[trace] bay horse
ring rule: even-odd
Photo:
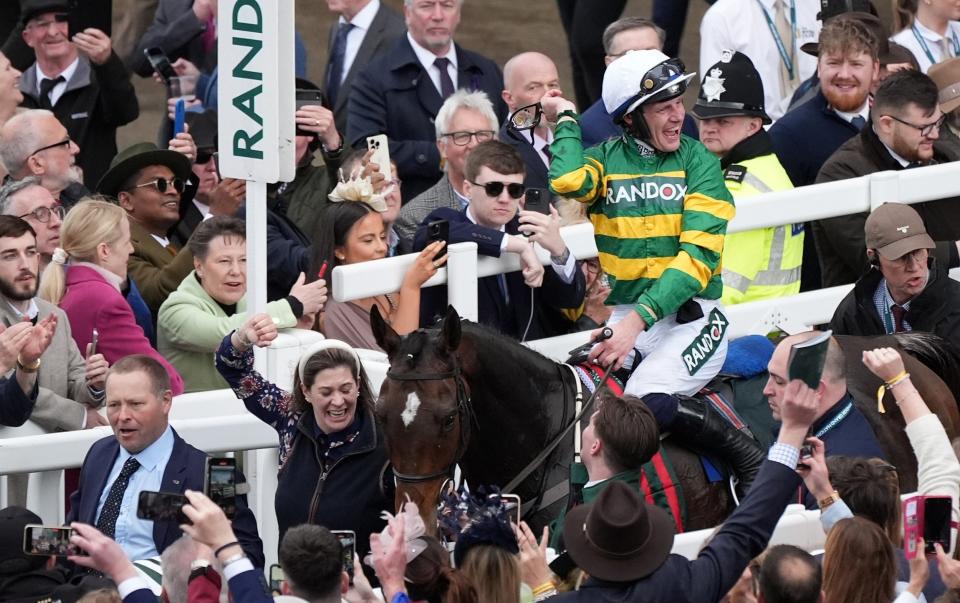
[[[409,499],[417,503],[428,529],[436,527],[436,507],[442,486],[458,464],[469,485],[504,486],[522,471],[573,420],[578,384],[569,366],[554,361],[493,330],[461,319],[451,306],[438,329],[419,329],[401,338],[373,308],[370,321],[375,338],[388,355],[391,367],[382,385],[375,413],[385,436],[396,482],[396,506]],[[887,415],[878,415],[875,395],[879,381],[860,363],[861,350],[898,342],[875,338],[845,337],[840,340],[848,361],[848,378],[860,409],[867,415],[891,461],[896,464],[904,492],[916,489],[916,462],[903,431],[903,419],[890,396],[886,401]],[[699,455],[665,439],[660,443],[670,460],[686,506],[685,530],[705,529],[722,523],[734,506],[726,481],[709,481]],[[558,516],[566,498],[541,505],[545,492],[564,487],[574,455],[574,438],[571,432],[541,464],[512,491],[523,500],[525,520],[537,530]],[[919,361],[904,353],[906,363],[922,396],[941,418],[950,437],[956,436],[960,423],[956,402],[946,385]],[[584,427],[590,415],[583,416]]]

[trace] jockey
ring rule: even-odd
[[[671,431],[694,447],[725,459],[740,479],[740,492],[746,492],[764,456],[756,441],[736,429],[708,404],[690,398],[718,374],[726,356],[728,323],[719,302],[722,291],[720,260],[727,224],[735,212],[732,198],[725,186],[719,160],[700,143],[680,133],[685,114],[681,98],[693,73],[686,73],[682,62],[655,50],[631,51],[610,64],[604,76],[602,98],[607,109],[624,134],[584,151],[576,106],[552,90],[541,101],[545,118],[557,124],[551,151],[550,182],[553,192],[585,204],[595,229],[601,267],[608,274],[611,290],[606,304],[615,306],[608,322],[614,336],[594,346],[589,358],[618,368],[639,363],[625,385],[624,394],[642,398],[653,412],[662,431]]]

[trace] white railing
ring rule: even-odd
[[[880,173],[855,179],[758,196],[739,203],[737,216],[729,227],[732,232],[867,211],[885,201],[912,203],[960,195],[960,163],[912,170]],[[247,412],[228,390],[177,397],[171,416],[172,424],[187,441],[211,454],[245,450],[245,471],[251,487],[250,504],[256,515],[268,562],[275,560],[277,527],[273,506],[277,469],[276,434]],[[109,433],[108,428],[57,434],[35,435],[39,429],[30,424],[18,429],[0,429],[0,476],[12,473],[32,473],[27,503],[48,523],[63,520],[63,469],[79,467],[92,443]],[[786,325],[799,326],[828,322],[836,305],[851,287],[843,286],[774,300],[737,305],[727,309],[733,337]],[[478,257],[475,243],[450,245],[448,264],[427,282],[426,286],[448,285],[448,298],[464,317],[476,319],[476,278],[520,269],[518,258],[509,253],[500,258]],[[332,278],[333,295],[340,302],[397,291],[414,254],[335,268]],[[290,331],[280,336],[266,355],[265,374],[271,381],[290,387],[292,371],[301,349],[321,336],[309,331]],[[787,514],[781,525],[802,527],[781,531],[785,540],[810,548],[822,546],[822,531],[812,529],[812,514]],[[582,224],[563,228],[562,233],[575,258],[582,259],[597,256],[591,225]],[[586,332],[527,343],[531,347],[558,360],[588,338]],[[378,387],[388,369],[382,353],[370,352],[364,359],[374,386]],[[679,536],[674,550],[693,557],[708,531]],[[546,252],[537,248],[543,263],[549,261]],[[0,479],[0,505],[5,503],[2,483]]]

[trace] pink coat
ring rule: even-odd
[[[163,364],[170,376],[173,395],[179,395],[185,390],[182,378],[173,366],[151,346],[141,327],[136,322],[132,310],[120,292],[93,269],[83,266],[70,266],[66,272],[66,293],[59,306],[68,316],[74,338],[81,352],[85,353],[87,344],[92,340],[92,332],[95,327],[99,333],[98,352],[103,354],[111,365],[127,355],[140,354],[151,356]]]

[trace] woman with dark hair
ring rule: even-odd
[[[381,295],[345,302],[329,299],[326,305],[320,329],[327,337],[340,339],[360,348],[379,350],[370,326],[370,311],[375,305],[398,334],[403,335],[419,327],[420,288],[446,261],[442,242],[433,242],[425,248],[406,272],[399,293]],[[326,261],[328,274],[334,267],[385,258],[388,251],[387,231],[381,214],[386,210],[386,202],[371,195],[355,194],[351,198],[366,198],[369,202],[345,200],[331,203],[324,212],[314,248],[313,274],[318,274]],[[331,201],[335,201],[335,191],[331,196]]]
[[[388,463],[384,440],[373,417],[374,395],[358,354],[351,346],[341,341],[328,339],[316,343],[302,354],[295,369],[292,392],[285,391],[265,379],[254,368],[253,346],[266,347],[277,337],[277,324],[265,313],[252,316],[239,328],[224,338],[216,355],[216,368],[251,413],[277,431],[279,438],[279,471],[275,502],[280,541],[288,528],[303,523],[320,524],[332,530],[353,530],[356,534],[358,551],[365,551],[371,534],[382,529],[384,522],[380,517],[381,511],[393,509],[392,480],[385,485],[383,475]]]
[[[469,579],[461,572],[452,568],[450,564],[450,555],[446,548],[435,538],[428,536],[419,537],[427,545],[415,558],[408,562],[404,576],[408,586],[408,593],[412,600],[430,603],[476,603],[480,601],[475,588]]]
[[[897,582],[897,568],[893,545],[882,528],[872,521],[859,517],[840,520],[828,533],[823,561],[823,588],[826,603],[914,603],[920,600],[922,590],[929,576],[929,570],[925,555],[920,554],[910,561],[910,583]]]

